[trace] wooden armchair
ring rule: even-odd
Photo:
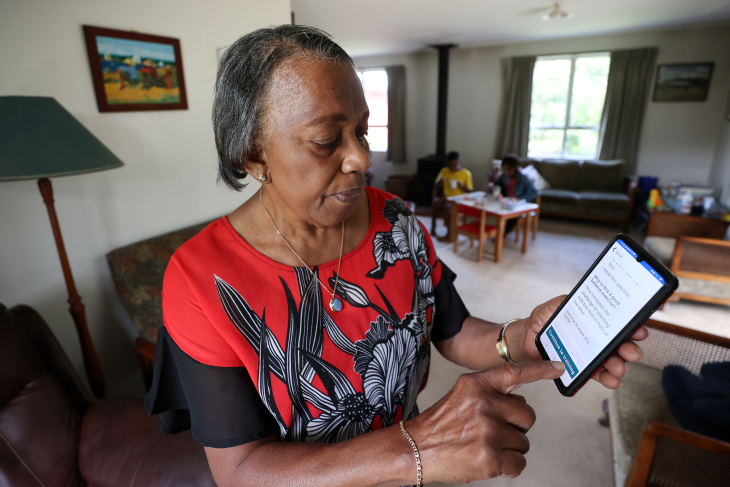
[[[114,250],[106,255],[118,296],[139,334],[136,340],[136,350],[138,354],[146,387],[150,389],[156,340],[159,328],[163,326],[162,309],[162,288],[165,270],[172,255],[180,246],[207,226],[211,222],[206,222],[142,241]]]
[[[730,241],[682,236],[677,241],[671,265],[671,269],[680,280],[678,291],[672,296],[673,300],[684,299],[726,305],[730,305]]]
[[[623,386],[611,392],[608,402],[615,483],[616,487],[647,485],[652,486],[725,485],[721,483],[680,483],[684,471],[694,471],[694,465],[711,465],[715,470],[723,465],[717,465],[719,451],[728,451],[728,444],[683,430],[669,408],[661,383],[662,371],[667,365],[681,365],[697,375],[705,362],[730,361],[730,339],[649,319],[646,325],[649,330],[649,337],[641,343],[644,356],[637,364],[628,364],[629,372],[622,380]],[[663,476],[669,479],[662,483],[659,479]],[[653,423],[663,423],[656,427]]]
[[[673,255],[676,248],[677,239],[683,236],[710,239],[722,239],[725,234],[730,223],[717,219],[657,211],[653,211],[650,215],[644,246],[650,253],[667,266],[671,264]]]
[[[633,469],[625,487],[666,486],[679,486],[708,487],[726,485],[730,479],[730,444],[682,429],[650,420],[645,426],[638,449]]]

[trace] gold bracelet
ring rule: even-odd
[[[411,437],[405,429],[403,421],[400,421],[400,427],[402,432],[410,444],[411,445],[416,462],[417,470],[417,482],[416,486],[421,487],[422,483],[422,470],[420,456],[419,452],[415,443]]]
[[[510,356],[505,334],[508,325],[515,321],[517,321],[520,319],[513,319],[503,325],[500,332],[496,345],[498,353],[506,362],[510,363],[514,363],[514,360]]]

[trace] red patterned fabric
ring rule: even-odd
[[[340,281],[337,292],[345,306],[339,313],[329,310],[330,297],[305,268],[294,268],[275,262],[255,250],[236,233],[226,218],[214,222],[175,252],[167,269],[163,289],[163,319],[170,336],[183,351],[198,362],[217,367],[245,367],[265,405],[277,421],[282,440],[338,442],[417,414],[416,395],[425,385],[428,373],[434,310],[434,289],[441,279],[442,268],[433,250],[431,237],[401,200],[380,190],[367,187],[371,216],[369,231],[360,245],[342,257]],[[312,269],[332,288],[338,263],[337,259]]]

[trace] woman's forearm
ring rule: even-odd
[[[205,448],[211,470],[219,487],[265,486],[274,485],[340,486],[395,486],[416,484],[416,463],[408,442],[400,430],[399,425],[373,431],[349,440],[334,444],[279,442],[271,438],[258,442],[253,448],[251,444],[225,449]]]
[[[483,370],[498,365],[504,364],[504,360],[498,355],[496,344],[503,323],[493,323],[471,316],[465,320],[459,333],[450,339],[434,344],[441,354],[450,361],[472,370]],[[520,326],[517,320],[507,328],[506,336],[510,351],[516,351],[518,347],[515,331]],[[513,360],[518,358],[512,354]]]

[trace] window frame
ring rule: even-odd
[[[386,75],[387,79],[387,72],[385,67],[371,67],[367,68],[355,68],[357,74],[358,74],[364,89],[364,72],[371,71],[383,71]],[[387,129],[389,134],[389,126],[387,123],[384,125],[371,125],[369,121],[368,128],[383,128]],[[372,152],[382,152],[384,153],[388,151],[387,142],[386,138],[386,148],[383,150],[379,150],[371,149]],[[386,104],[388,103],[387,96],[387,91],[386,94]]]
[[[606,57],[609,59],[609,70],[610,66],[611,53],[607,51],[594,52],[550,55],[538,56],[536,62],[544,61],[563,60],[571,60],[565,116],[563,126],[550,125],[540,126],[533,126],[530,119],[528,134],[528,142],[530,133],[533,129],[540,130],[563,130],[563,141],[560,154],[549,154],[531,153],[528,146],[527,156],[535,158],[548,158],[555,157],[568,160],[586,160],[586,155],[574,155],[566,154],[567,130],[594,130],[598,132],[600,142],[600,123],[596,126],[570,125],[570,115],[572,102],[576,60],[581,58]],[[593,159],[598,157],[599,148],[597,143]],[[604,104],[602,112],[605,110],[605,94],[604,97]],[[532,100],[532,90],[531,95]]]

